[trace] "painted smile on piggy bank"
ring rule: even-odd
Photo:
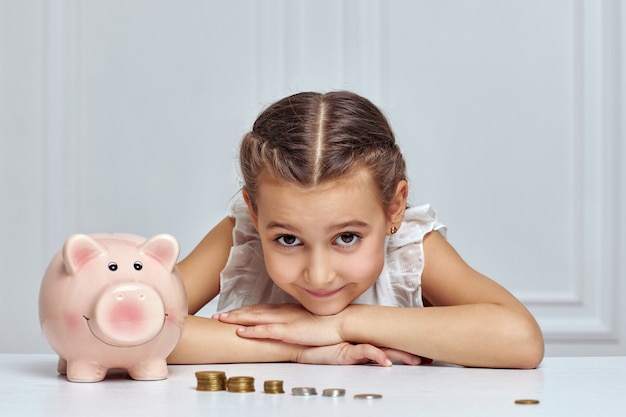
[[[83,316],[93,336],[108,345],[119,347],[128,347],[141,345],[154,339],[163,329],[167,316],[161,297],[154,289],[142,284],[133,283],[113,286],[109,288],[105,288],[97,298],[92,314]]]

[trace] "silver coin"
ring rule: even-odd
[[[293,388],[292,389],[292,395],[303,396],[308,396],[317,395],[317,393],[316,388],[312,387],[295,387]]]
[[[324,389],[322,395],[328,397],[341,397],[345,396],[345,389],[339,388],[327,388],[329,389]]]
[[[382,397],[382,395],[381,394],[371,393],[368,393],[364,394],[358,394],[354,395],[354,398],[357,399],[381,399]]]

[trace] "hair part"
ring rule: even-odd
[[[308,188],[312,188],[324,182],[338,179],[362,169],[367,169],[377,185],[379,194],[384,207],[388,207],[395,193],[397,184],[406,178],[406,165],[389,124],[382,112],[366,98],[347,91],[338,91],[327,93],[303,92],[282,99],[270,106],[259,115],[252,128],[242,139],[239,155],[244,186],[253,209],[256,211],[256,198],[261,174],[268,174],[279,180]]]

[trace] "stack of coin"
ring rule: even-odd
[[[283,386],[283,381],[281,380],[266,380],[264,383],[264,392],[273,394],[284,393]]]
[[[316,388],[312,387],[295,387],[293,388],[292,389],[292,395],[301,396],[308,396],[317,395],[317,393]]]
[[[227,390],[230,392],[236,392],[240,393],[253,392],[255,391],[254,384],[254,378],[250,376],[234,376],[227,379]]]
[[[197,390],[206,391],[220,391],[226,389],[226,376],[225,372],[219,371],[200,371],[195,373],[197,380]]]
[[[341,388],[326,388],[328,389],[324,389],[322,395],[326,397],[341,397],[345,396],[345,389]]]

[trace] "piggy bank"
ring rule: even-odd
[[[62,248],[52,259],[42,280],[39,297],[39,314],[42,331],[49,344],[59,356],[58,371],[74,382],[94,382],[104,380],[109,369],[117,368],[126,369],[131,378],[138,380],[155,380],[168,378],[166,358],[178,342],[187,313],[187,300],[182,280],[176,267],[180,247],[173,236],[162,234],[148,239],[128,234],[77,234],[69,237]]]

